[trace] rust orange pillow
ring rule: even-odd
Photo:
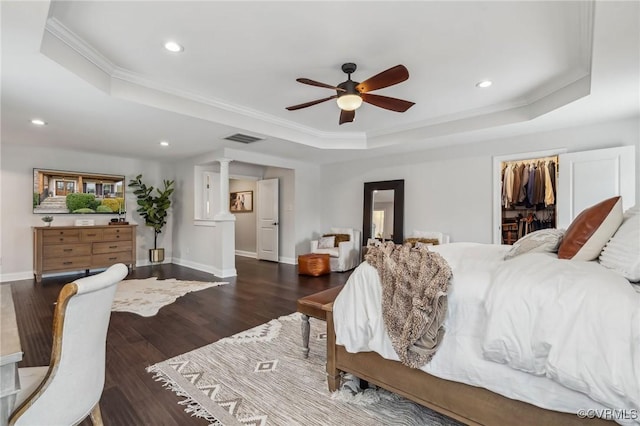
[[[573,221],[567,230],[558,251],[558,258],[563,259],[581,260],[588,261],[596,259],[599,255],[603,248],[619,227],[623,220],[622,203],[621,197],[617,196],[603,201],[582,211]]]

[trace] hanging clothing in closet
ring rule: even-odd
[[[554,160],[547,160],[545,161],[517,162],[504,163],[505,166],[502,170],[502,205],[507,209],[512,208],[517,205],[523,205],[529,208],[555,205],[555,196],[556,192],[555,183],[556,165]]]

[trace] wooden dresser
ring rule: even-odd
[[[105,225],[103,226],[71,226],[49,227],[33,227],[34,248],[34,274],[37,282],[41,282],[42,274],[78,270],[85,270],[108,267],[116,263],[123,263],[128,265],[131,269],[135,269],[136,257],[136,225]]]

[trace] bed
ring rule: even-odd
[[[394,392],[467,424],[503,425],[508,424],[612,424],[607,420],[581,417],[606,417],[624,425],[640,425],[640,294],[639,289],[618,273],[595,262],[563,260],[556,253],[540,252],[526,253],[509,260],[503,259],[511,247],[476,243],[455,243],[429,248],[444,257],[453,271],[448,297],[448,309],[444,323],[446,334],[434,358],[420,369],[412,369],[400,363],[382,321],[380,280],[376,269],[365,262],[356,269],[332,306],[328,306],[327,368],[329,389],[336,390],[342,371]]]

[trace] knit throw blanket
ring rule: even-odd
[[[412,368],[419,368],[431,360],[442,340],[445,331],[442,325],[446,315],[448,282],[452,275],[450,267],[442,256],[426,249],[413,249],[410,244],[399,245],[389,242],[378,247],[370,247],[364,259],[377,269],[382,285],[382,309],[384,322],[394,348],[402,363]]]

